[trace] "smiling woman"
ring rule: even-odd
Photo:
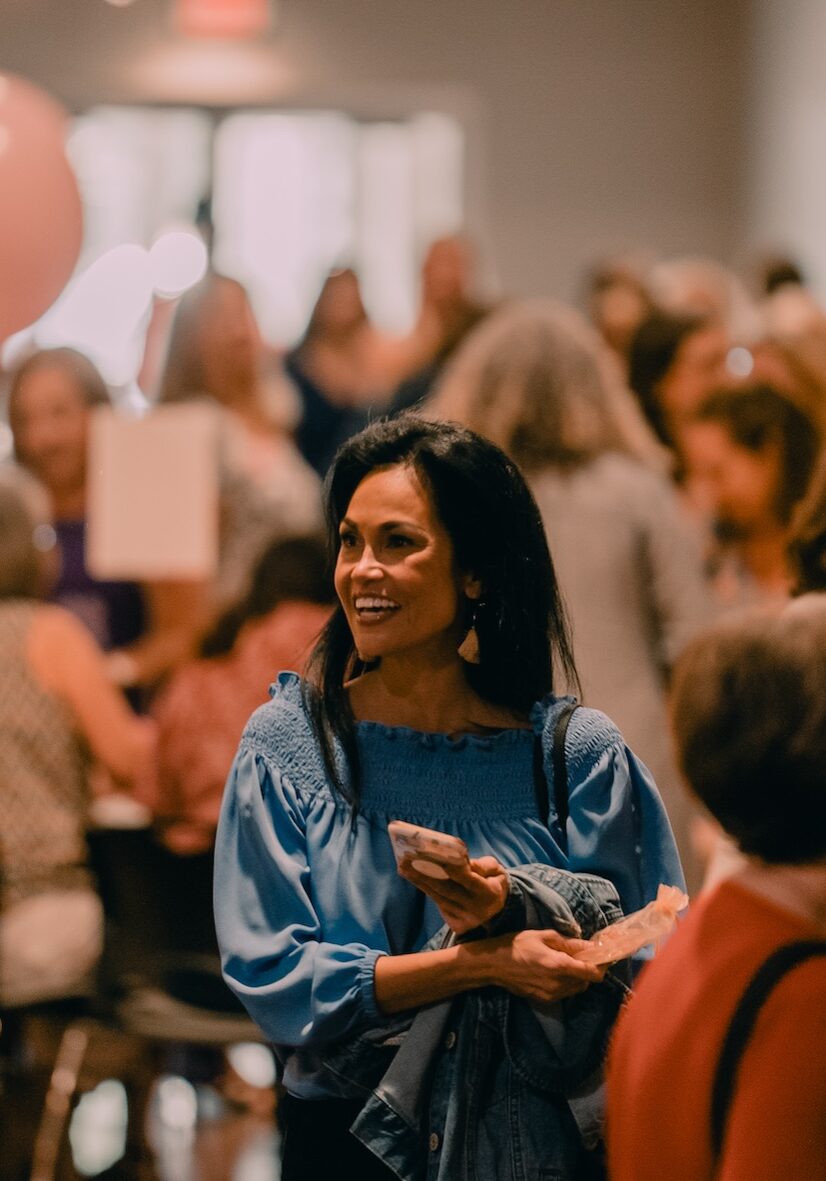
[[[365,1083],[346,1079],[329,1061],[355,1034],[391,1028],[391,1016],[462,996],[546,1004],[595,988],[587,1003],[610,1024],[612,1008],[604,970],[586,966],[575,958],[588,925],[584,914],[558,928],[528,917],[520,873],[565,871],[581,899],[594,891],[630,912],[654,897],[659,881],[682,882],[679,861],[655,786],[605,715],[578,708],[566,738],[569,813],[566,824],[539,802],[554,773],[553,736],[567,701],[552,694],[555,668],[574,676],[565,620],[540,515],[520,472],[499,448],[464,428],[405,416],[369,427],[341,448],[327,481],[327,510],[339,603],[310,660],[307,681],[282,673],[270,702],[249,721],[227,784],[216,849],[216,919],[225,977],[279,1051],[286,1090],[283,1176],[287,1181],[343,1173],[369,1178],[399,1175],[385,1163],[420,1165],[421,1142],[444,1154],[434,1176],[453,1176],[459,1137],[477,1138],[484,1158],[479,1175],[502,1178],[512,1139],[541,1133],[529,1156],[564,1179],[581,1176],[584,1150],[564,1098],[532,1092],[512,1101],[505,1126],[495,1105],[465,1121],[433,1091],[421,1098],[422,1125],[413,1146],[390,1134],[368,1149],[348,1130],[364,1108]],[[469,855],[436,879],[405,863],[397,870],[387,826],[397,819],[463,840]],[[457,1084],[496,1096],[492,1080],[471,1064],[456,1067]],[[460,1032],[444,1043],[463,1064],[474,1037]],[[425,1052],[415,1025],[408,1054]],[[506,1054],[495,1051],[491,1069],[506,1071]]]

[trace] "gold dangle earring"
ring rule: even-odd
[[[470,625],[457,651],[461,659],[467,663],[477,665],[481,662],[479,638],[477,628],[477,624],[479,613],[483,605],[481,600],[476,600],[473,605]]]

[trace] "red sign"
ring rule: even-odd
[[[271,0],[175,0],[175,21],[177,29],[186,35],[243,38],[257,35],[267,31],[271,24]]]

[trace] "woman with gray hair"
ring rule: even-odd
[[[432,414],[460,422],[487,436],[509,453],[526,474],[541,511],[572,627],[575,657],[585,701],[611,715],[653,773],[669,812],[690,888],[700,885],[690,843],[690,814],[679,785],[670,747],[666,703],[669,669],[682,647],[709,619],[710,607],[702,572],[699,541],[683,514],[666,473],[665,458],[595,333],[575,310],[553,302],[537,300],[513,304],[492,315],[461,347],[430,405]]]

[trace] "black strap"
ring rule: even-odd
[[[719,1157],[723,1144],[729,1109],[736,1085],[740,1063],[762,1007],[782,977],[802,962],[811,957],[826,954],[826,941],[810,940],[783,945],[763,963],[752,978],[738,1004],[729,1024],[718,1063],[712,1090],[711,1107],[711,1141],[715,1158]]]
[[[565,740],[571,716],[577,707],[577,703],[568,703],[560,711],[555,722],[552,746],[552,759],[555,809],[562,837],[564,842],[569,809]],[[534,743],[533,756],[534,779],[538,812],[543,824],[547,823],[550,805],[547,778],[544,767],[544,755],[541,736],[537,736]]]

